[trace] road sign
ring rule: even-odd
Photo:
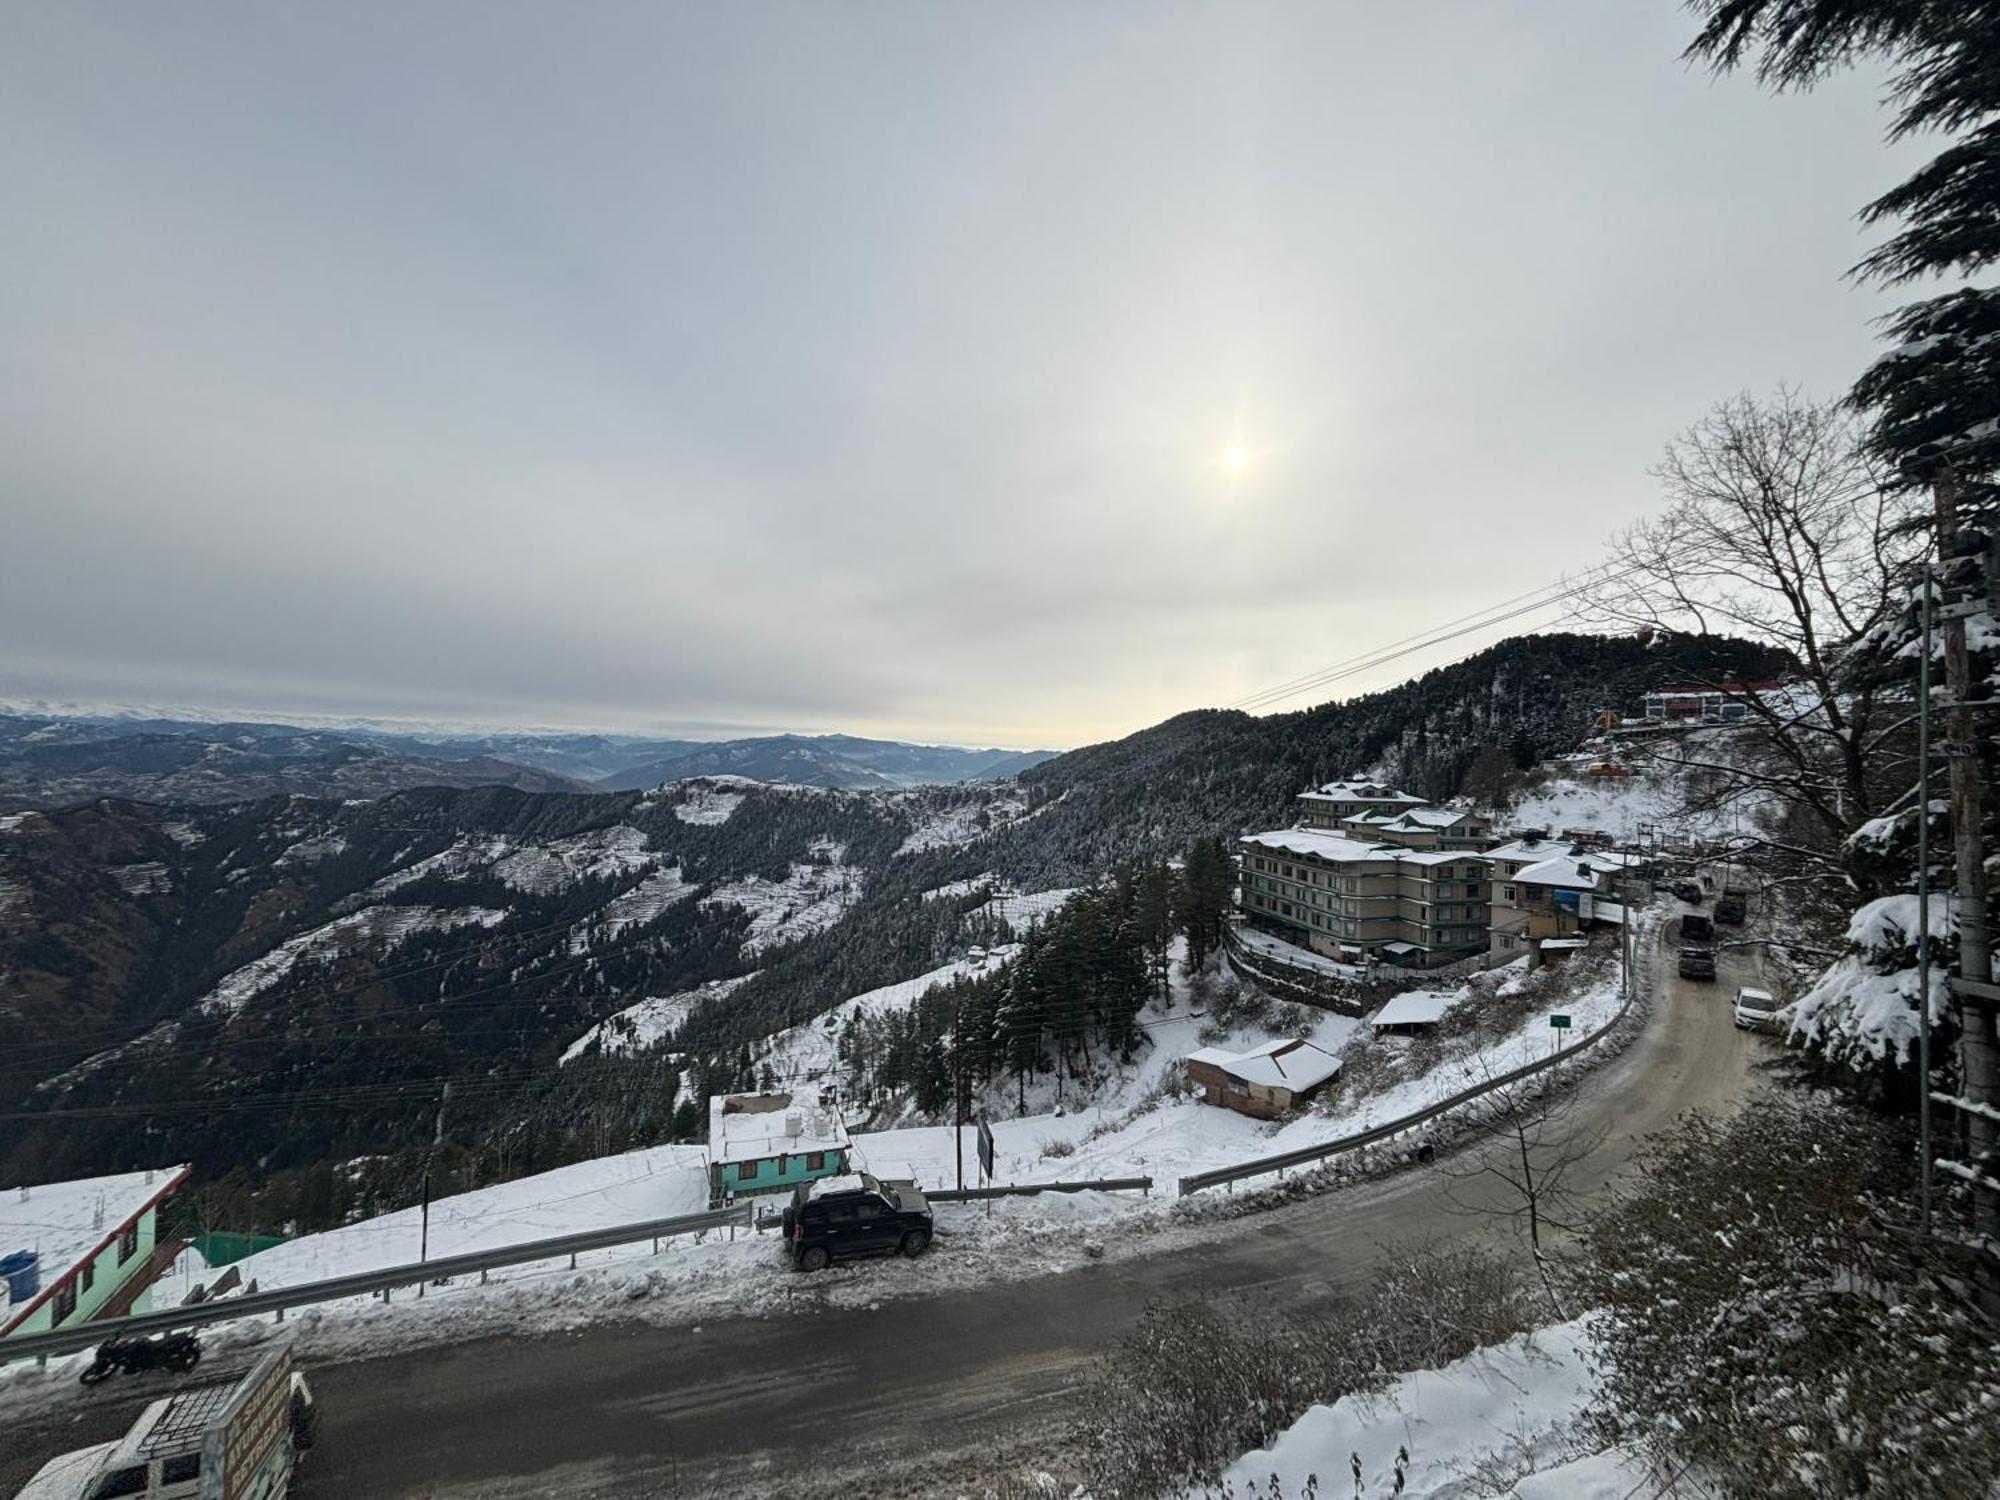
[[[1560,1030],[1571,1029],[1571,1017],[1565,1014],[1552,1014],[1550,1018],[1550,1024],[1552,1028]]]
[[[989,1123],[982,1117],[978,1123],[977,1138],[977,1149],[981,1166],[989,1181],[994,1173],[995,1151],[994,1137]]]

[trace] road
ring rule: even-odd
[[[1231,1222],[1193,1244],[967,1294],[885,1301],[879,1311],[828,1310],[804,1316],[740,1317],[690,1330],[608,1324],[575,1334],[489,1339],[319,1368],[311,1372],[325,1417],[299,1493],[307,1500],[522,1500],[531,1497],[951,1494],[954,1477],[986,1473],[997,1456],[1043,1454],[1060,1439],[1070,1393],[1090,1358],[1129,1329],[1153,1300],[1220,1293],[1306,1311],[1367,1269],[1383,1245],[1490,1231],[1490,1222],[1445,1201],[1435,1174],[1414,1171]],[[1726,953],[1718,983],[1696,986],[1672,975],[1672,945],[1661,945],[1652,1017],[1624,1053],[1592,1073],[1577,1106],[1581,1124],[1608,1131],[1577,1181],[1595,1193],[1629,1164],[1635,1145],[1692,1106],[1727,1111],[1752,1084],[1750,1065],[1770,1044],[1733,1028],[1728,997],[1752,975],[1748,958]],[[122,1431],[137,1402],[91,1407],[80,1421],[10,1436],[0,1446],[0,1494],[26,1477],[15,1450],[42,1455]],[[893,1277],[894,1261],[867,1270]]]

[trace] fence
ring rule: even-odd
[[[1146,1177],[1000,1185],[981,1188],[922,1190],[930,1203],[953,1203],[979,1201],[1015,1196],[1031,1196],[1046,1192],[1071,1193],[1086,1191],[1138,1191],[1150,1195],[1154,1179]],[[781,1214],[759,1214],[755,1226],[760,1230],[778,1225],[781,1221]]]
[[[280,1288],[113,1319],[86,1322],[53,1332],[0,1339],[0,1363],[28,1357],[42,1358],[85,1350],[109,1339],[197,1327],[267,1313],[282,1315],[286,1310],[461,1275],[569,1256],[585,1251],[751,1223],[751,1208],[743,1206],[599,1229],[380,1269],[286,1288]]]
[[[1613,1018],[1571,1046],[1456,1093],[1421,1110],[1340,1139],[1181,1177],[1177,1188],[1183,1198],[1204,1189],[1286,1169],[1308,1165],[1400,1134],[1498,1089],[1554,1067],[1573,1058],[1608,1035],[1629,1013],[1632,997],[1645,985],[1643,956],[1635,942],[1633,970],[1627,990]]]

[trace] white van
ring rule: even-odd
[[[1766,1031],[1781,1031],[1785,1029],[1776,1016],[1783,1004],[1768,991],[1751,987],[1741,987],[1737,992],[1734,1009],[1735,1024],[1738,1028]]]

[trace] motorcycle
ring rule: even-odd
[[[193,1369],[200,1360],[201,1349],[195,1333],[185,1331],[154,1338],[110,1339],[97,1348],[94,1362],[79,1375],[80,1384],[93,1385],[120,1371],[136,1373],[162,1368],[182,1373]]]

